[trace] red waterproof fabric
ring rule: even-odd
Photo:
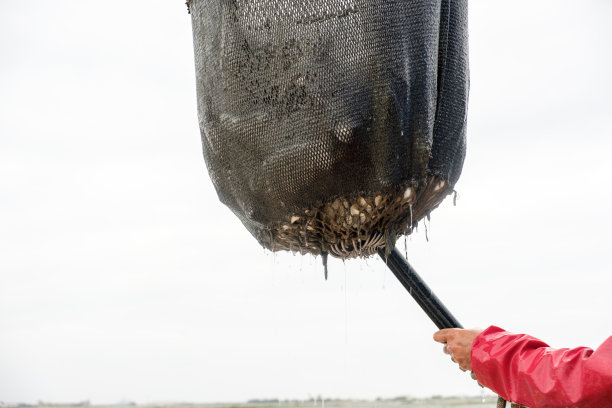
[[[532,408],[570,407],[575,408],[612,408],[612,335],[595,351],[586,347],[554,349],[543,342],[529,335],[509,333],[498,327],[491,326],[475,338],[472,347],[472,369],[481,384],[491,389],[507,400]]]

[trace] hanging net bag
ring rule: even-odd
[[[194,40],[199,120],[205,161],[220,200],[230,208],[262,246],[274,251],[287,250],[346,258],[372,255],[377,249],[394,243],[398,236],[409,232],[452,191],[460,174],[464,158],[468,90],[467,1],[435,0],[191,0],[188,4],[192,17]]]

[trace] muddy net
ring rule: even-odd
[[[421,218],[427,216],[454,188],[464,161],[468,89],[467,0],[432,0],[388,1],[361,0],[191,0],[188,5],[193,24],[199,119],[205,162],[220,200],[229,207],[261,244],[272,251],[287,250],[346,258],[372,255],[378,248],[392,244],[400,234],[409,234]]]

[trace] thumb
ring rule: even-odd
[[[441,343],[446,343],[448,338],[449,333],[451,329],[442,329],[442,330],[435,332],[433,336],[434,341]]]

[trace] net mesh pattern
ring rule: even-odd
[[[461,171],[465,153],[465,133],[468,91],[467,0],[408,0],[404,1],[338,0],[191,0],[189,4],[193,27],[199,118],[204,156],[211,179],[222,202],[228,206],[262,245],[272,250],[291,250],[316,254],[327,253],[344,258],[370,254],[411,229],[452,191]]]

